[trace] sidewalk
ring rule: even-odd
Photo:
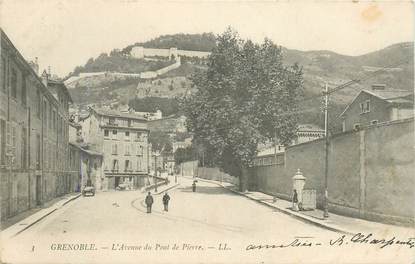
[[[42,206],[43,207],[34,208],[2,222],[2,228],[6,227],[0,234],[1,239],[8,239],[22,232],[33,225],[52,213],[65,205],[70,202],[81,196],[80,192],[73,194],[68,194],[62,197],[56,198],[49,201]]]
[[[157,184],[157,188],[158,188],[157,192],[154,192],[154,194],[159,194],[161,193],[169,190],[180,185],[179,183],[175,183],[174,176],[168,176],[168,180],[167,184],[165,181],[159,181]],[[155,189],[156,184],[151,184],[153,185],[144,186],[146,187],[141,188],[141,192],[147,192],[152,190]]]
[[[274,203],[273,196],[259,192],[240,192],[237,187],[230,183],[221,183],[217,181],[202,179],[201,177],[196,179],[216,184],[228,190],[275,209],[280,212],[290,215],[305,222],[330,230],[346,234],[355,234],[361,232],[367,233],[400,234],[415,234],[415,229],[411,228],[374,222],[361,219],[343,216],[330,213],[329,218],[325,219],[323,217],[323,211],[318,209],[311,211],[292,211],[292,202],[281,199],[277,199]]]

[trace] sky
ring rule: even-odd
[[[122,48],[133,43],[149,40],[163,34],[212,32],[218,34],[230,26],[237,30],[241,37],[260,42],[267,36],[277,44],[288,48],[302,50],[328,50],[347,55],[359,55],[381,49],[395,43],[413,41],[414,37],[414,4],[409,1],[294,1],[192,1],[188,0],[176,1],[95,0],[0,0],[0,25],[25,58],[31,60],[38,56],[41,70],[51,66],[52,73],[63,77],[73,70],[75,66],[85,64],[89,57],[96,57],[103,52],[109,53],[114,48]]]

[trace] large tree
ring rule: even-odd
[[[172,151],[172,145],[170,136],[166,133],[162,131],[151,131],[149,137],[149,141],[152,145],[152,150],[155,151],[164,153],[171,153]]]
[[[239,168],[232,173],[240,175],[256,155],[258,143],[263,142],[267,139],[273,140],[275,136],[283,144],[289,144],[296,134],[298,116],[297,111],[297,102],[302,93],[302,86],[303,82],[301,69],[296,65],[289,67],[283,65],[282,49],[266,38],[262,44],[256,44],[249,40],[242,40],[235,31],[229,29],[217,37],[217,44],[209,58],[207,71],[197,73],[191,78],[196,92],[183,98],[182,107],[187,117],[187,123],[189,130],[193,132],[195,141],[207,145],[209,150],[215,153],[216,163],[226,169],[226,167]]]

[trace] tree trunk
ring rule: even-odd
[[[244,167],[242,167],[241,170],[241,174],[239,178],[239,190],[242,192],[247,192],[248,190],[248,176],[249,178],[248,172],[248,168]]]

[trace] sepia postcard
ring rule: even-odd
[[[415,263],[414,24],[414,1],[270,1],[232,1],[185,0],[179,1],[116,0],[0,0],[0,232],[0,263],[21,264],[204,263]]]

